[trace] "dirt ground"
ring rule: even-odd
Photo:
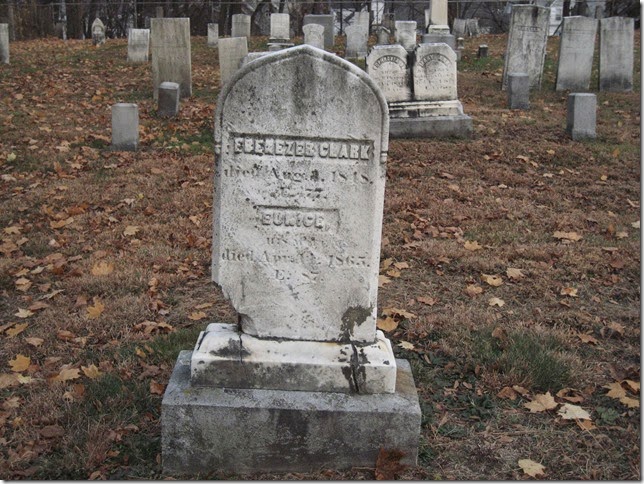
[[[384,215],[379,315],[398,356],[411,361],[423,411],[418,467],[403,469],[387,454],[373,468],[300,474],[243,476],[250,479],[417,479],[496,480],[519,479],[640,480],[640,466],[640,45],[637,31],[633,93],[598,93],[597,140],[577,142],[565,135],[567,92],[554,92],[558,40],[550,37],[542,89],[532,93],[530,111],[510,111],[500,86],[506,35],[466,38],[457,85],[465,113],[473,117],[474,134],[471,140],[391,140]],[[4,479],[160,479],[160,401],[179,350],[191,348],[208,321],[234,322],[237,316],[210,280],[213,176],[213,114],[219,88],[218,57],[201,36],[192,39],[193,97],[183,102],[177,119],[157,118],[152,98],[150,64],[128,65],[126,40],[110,40],[97,50],[89,41],[42,40],[12,43],[10,66],[0,66],[0,475]],[[141,122],[141,149],[134,154],[110,151],[110,106],[117,102],[138,102]],[[479,60],[475,52],[480,44],[488,43],[491,56]],[[250,50],[265,50],[267,38],[255,38]]]

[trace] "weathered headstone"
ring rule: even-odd
[[[530,80],[528,75],[524,73],[510,73],[508,76],[508,86],[507,90],[508,100],[508,107],[511,109],[520,109],[524,110],[529,109]]]
[[[465,33],[469,36],[478,36],[480,32],[479,24],[479,20],[478,18],[475,18],[466,20]]]
[[[8,64],[10,63],[9,30],[9,25],[3,22],[0,26],[0,63]]]
[[[190,29],[190,18],[152,18],[151,23],[152,67],[152,74],[154,90],[154,99],[158,100],[158,87],[161,82],[175,82],[179,84],[182,98],[189,97],[192,93],[191,56]]]
[[[304,39],[304,43],[320,49],[324,49],[324,27],[321,25],[312,23],[303,26]]]
[[[465,36],[466,34],[466,19],[459,18],[455,18],[453,22],[453,26],[452,31],[455,36],[460,37]]]
[[[454,50],[456,50],[455,41],[455,36],[449,33],[449,29],[431,29],[428,33],[422,34],[421,39],[421,44],[436,43],[444,43]]]
[[[416,37],[417,23],[414,21],[395,21],[395,38],[396,42],[404,47],[408,51],[413,51],[416,47]]]
[[[256,60],[270,54],[272,52],[250,52],[242,59],[239,66],[240,68],[252,61]]]
[[[287,42],[290,38],[290,15],[287,13],[273,13],[270,17],[270,41]]]
[[[477,57],[480,58],[484,58],[488,57],[488,45],[486,44],[480,44],[477,51]]]
[[[571,136],[573,140],[588,139],[594,139],[596,136],[596,105],[597,107],[596,95],[591,93],[572,93],[568,95],[567,108],[567,125],[566,130]]]
[[[456,40],[456,48],[460,50],[464,49],[464,38],[462,37],[458,37]]]
[[[137,104],[129,103],[117,103],[112,106],[112,149],[119,151],[135,151],[138,146],[139,136],[138,131],[139,121],[138,108]]]
[[[599,91],[633,91],[634,39],[634,19],[623,17],[609,17],[600,20],[599,79]]]
[[[91,29],[92,35],[93,45],[99,46],[105,43],[105,26],[100,18],[96,18],[92,24]]]
[[[248,39],[245,37],[233,37],[229,38],[222,38],[219,40],[218,47],[220,70],[220,82],[223,87],[234,75],[239,68],[242,60],[248,53]]]
[[[369,32],[368,25],[361,22],[355,23],[357,24],[350,25],[345,28],[346,36],[346,51],[345,58],[362,58],[366,57],[368,49],[368,44]]]
[[[216,23],[208,23],[207,28],[207,43],[208,47],[215,47],[218,45],[219,35],[219,25]]]
[[[430,26],[448,26],[448,0],[431,0],[430,17]]]
[[[309,14],[304,16],[303,25],[316,24],[321,25],[324,29],[324,49],[332,49],[335,42],[335,30],[334,15],[330,14]]]
[[[420,423],[418,399],[407,361],[395,360],[389,342],[376,327],[378,276],[388,134],[387,103],[378,88],[364,72],[339,57],[304,44],[249,62],[220,93],[215,114],[215,183],[212,275],[239,315],[239,324],[210,324],[200,336],[194,352],[181,352],[162,402],[162,446],[164,473],[209,473],[213,471],[256,472],[308,472],[322,468],[372,467],[382,447],[403,452],[402,464],[415,465]]]
[[[425,101],[441,101],[458,99],[457,92],[457,77],[456,54],[448,45],[442,44],[420,44],[415,52],[415,60],[413,68],[413,74],[414,96],[416,100]]]
[[[157,112],[159,116],[168,117],[173,117],[177,115],[179,111],[180,97],[180,88],[179,84],[172,82],[162,82],[159,87]]]
[[[380,88],[388,102],[409,101],[413,98],[411,94],[410,70],[408,66],[408,53],[401,45],[395,44],[393,45],[377,45],[370,51],[366,61],[366,70],[369,75]]]
[[[549,18],[550,8],[528,5],[514,5],[512,9],[509,34],[505,56],[502,84],[502,89],[506,89],[508,73],[516,73],[520,72],[527,73],[530,78],[530,87],[539,89],[541,85],[548,33]]]
[[[128,30],[128,62],[138,63],[139,62],[148,62],[150,37],[150,30],[146,29],[134,29],[132,28]]]
[[[377,45],[389,45],[390,41],[390,31],[386,28],[382,26],[380,26],[377,30]]]
[[[164,7],[162,6],[157,6],[155,10],[155,14],[156,18],[164,18]]]
[[[231,37],[242,37],[251,38],[251,16],[244,14],[234,14],[232,16]]]
[[[560,39],[556,87],[557,91],[565,90],[582,91],[589,90],[593,59],[598,20],[579,16],[564,17],[562,31]]]

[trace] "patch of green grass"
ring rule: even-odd
[[[192,350],[196,343],[200,332],[204,329],[204,325],[196,325],[195,327],[183,328],[169,334],[160,336],[148,343],[149,348],[153,350],[151,357],[151,361],[155,363],[166,363],[173,366],[181,350]]]
[[[492,329],[488,328],[473,334],[473,359],[481,362],[490,369],[508,377],[513,383],[531,387],[535,390],[555,392],[568,385],[570,377],[570,370],[568,366],[560,356],[562,347],[558,340],[552,335],[538,334],[528,330],[510,332],[506,338],[496,338],[492,336]]]

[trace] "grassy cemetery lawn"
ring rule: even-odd
[[[530,111],[510,111],[500,87],[506,36],[467,37],[458,76],[458,95],[475,128],[472,140],[390,140],[382,246],[378,325],[391,340],[397,356],[411,361],[423,412],[418,468],[399,468],[395,452],[382,453],[377,467],[301,474],[249,476],[268,479],[531,479],[640,480],[640,48],[637,32],[633,93],[598,93],[597,139],[577,143],[565,135],[567,92],[554,92],[558,38],[549,38],[542,91],[532,92]],[[179,350],[192,348],[208,321],[235,322],[237,316],[210,279],[213,178],[213,115],[220,84],[216,49],[207,49],[205,37],[192,38],[193,97],[183,101],[177,118],[158,118],[152,96],[150,64],[127,64],[127,40],[110,40],[98,49],[88,41],[43,40],[11,43],[11,65],[0,66],[0,473],[2,479],[144,479],[161,477],[160,408],[162,395]],[[112,103],[137,102],[141,116],[139,152],[110,151]],[[254,38],[248,51],[266,50],[267,38]],[[478,45],[488,43],[490,57],[477,59]]]

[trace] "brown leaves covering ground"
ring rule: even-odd
[[[640,234],[639,39],[637,35],[635,93],[598,93],[598,140],[575,143],[564,134],[566,94],[552,92],[557,40],[550,38],[543,90],[532,94],[530,111],[508,111],[500,83],[505,36],[469,38],[459,70],[459,96],[476,129],[472,141],[391,140],[386,193],[379,306],[397,355],[411,360],[424,412],[418,468],[386,467],[340,471],[248,477],[269,479],[524,479],[524,462],[543,464],[545,479],[639,479]],[[0,69],[0,205],[0,469],[4,478],[158,478],[160,474],[159,415],[161,396],[178,350],[193,347],[198,331],[211,321],[232,322],[236,316],[209,280],[212,183],[212,119],[219,81],[216,56],[202,38],[193,38],[193,98],[182,101],[180,116],[172,121],[157,118],[153,109],[149,65],[128,65],[125,40],[111,40],[98,50],[88,41],[33,41],[12,43],[12,64]],[[522,335],[532,335],[535,345],[554,340],[553,361],[567,369],[566,380],[554,384],[503,360]],[[141,120],[141,150],[136,153],[110,152],[110,106],[116,102],[138,102]],[[592,425],[581,425],[550,410],[532,413],[524,406],[547,392],[562,407],[571,397],[591,414]],[[477,60],[475,53],[480,42],[490,45],[490,58]],[[256,39],[254,50],[265,49],[266,39]]]

